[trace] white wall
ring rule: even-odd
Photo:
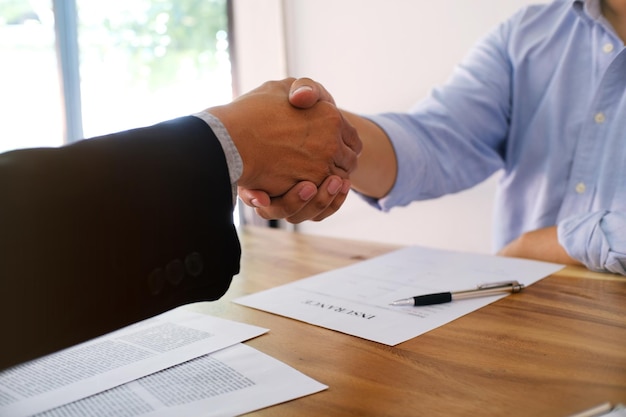
[[[269,55],[246,62],[240,58],[240,71],[252,84],[242,85],[242,92],[269,78],[308,76],[322,82],[332,94],[340,107],[356,112],[369,113],[406,110],[417,100],[425,96],[434,85],[444,82],[454,65],[460,60],[475,41],[530,0],[438,0],[235,0],[236,9],[237,41],[240,57],[250,56],[268,48],[268,40],[277,33],[282,33],[283,43]],[[300,232],[404,244],[416,244],[464,251],[491,252],[491,233],[492,199],[496,181],[495,177],[471,190],[427,202],[418,202],[404,208],[397,208],[388,213],[379,213],[352,194],[335,215],[319,223],[308,222],[297,226]],[[244,17],[252,14],[256,22],[265,22],[250,28],[242,25]],[[265,18],[258,13],[261,9],[283,14],[282,21],[274,16]],[[272,71],[259,71],[258,63],[265,69],[269,61],[276,65]]]
[[[287,77],[286,50],[286,36],[284,30],[284,16],[282,0],[233,0],[234,28],[236,73],[234,78],[235,90],[239,93],[244,93],[271,79],[281,79]]]

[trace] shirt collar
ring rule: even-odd
[[[577,12],[580,17],[591,24],[599,24],[605,28],[609,32],[610,32],[615,36],[617,36],[615,30],[611,24],[602,13],[601,8],[601,0],[572,0],[572,8]]]
[[[579,15],[581,17],[592,21],[596,21],[602,18],[600,0],[573,0],[572,5],[574,9]]]

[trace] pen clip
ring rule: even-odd
[[[512,293],[516,293],[521,291],[524,287],[524,285],[519,283],[516,279],[512,281],[504,281],[491,283],[487,283],[478,285],[477,289],[480,290],[492,289],[501,288],[506,288],[510,287]]]

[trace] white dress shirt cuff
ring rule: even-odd
[[[230,135],[225,127],[219,119],[206,111],[203,111],[192,115],[199,118],[207,123],[218,139],[221,145],[225,155],[229,173],[233,196],[233,203],[235,203],[237,195],[237,183],[243,172],[243,162],[239,153]]]

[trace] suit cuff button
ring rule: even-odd
[[[198,252],[194,252],[190,254],[185,258],[185,267],[189,276],[196,277],[200,276],[203,270],[203,261],[201,256]]]
[[[164,272],[161,268],[157,268],[150,273],[148,277],[148,287],[151,294],[156,296],[161,292],[163,288],[165,283],[165,279]]]
[[[167,264],[166,271],[167,281],[171,284],[175,286],[179,284],[183,280],[185,273],[185,269],[182,262],[180,260],[176,259]]]

